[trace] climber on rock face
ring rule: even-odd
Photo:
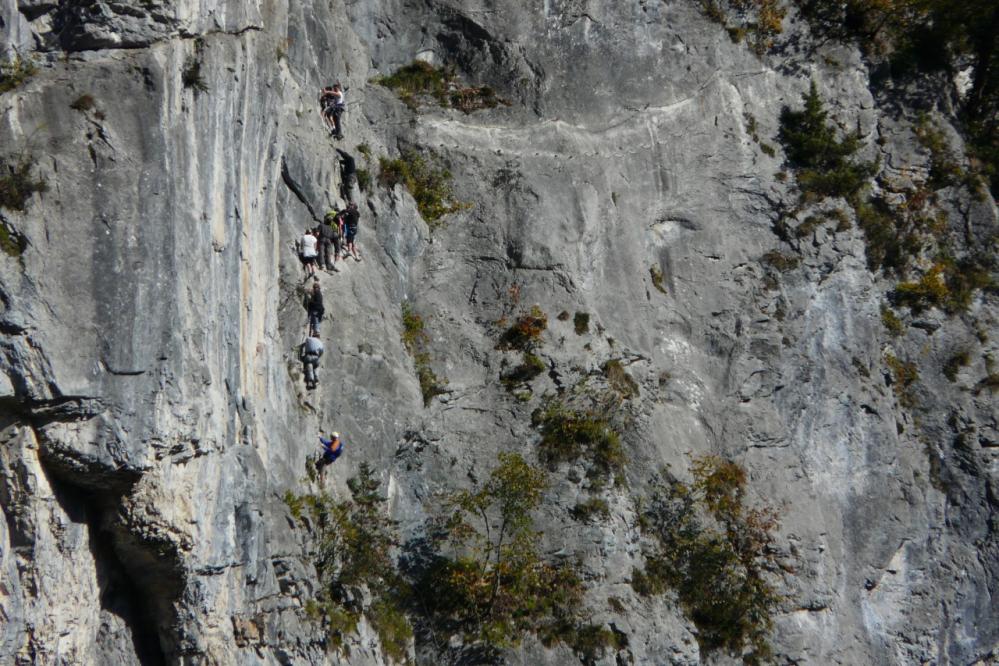
[[[303,365],[306,387],[308,389],[314,389],[318,383],[318,376],[317,374],[319,361],[324,351],[324,347],[317,334],[308,336],[301,346],[301,358]]]
[[[359,212],[356,203],[350,203],[343,215],[345,227],[345,240],[344,259],[349,254],[353,256],[356,261],[361,261],[360,254],[356,245],[356,237],[358,232],[359,218]]]
[[[309,323],[308,335],[311,337],[318,337],[319,331],[319,324],[323,318],[325,313],[324,305],[319,283],[315,282],[311,291],[307,293],[303,304],[308,313]]]
[[[328,271],[339,272],[335,265],[340,249],[340,238],[339,225],[336,219],[337,215],[334,211],[326,215],[322,224],[317,227],[317,231],[319,240],[319,267]]]
[[[306,270],[306,281],[311,277],[318,280],[315,270],[315,265],[317,257],[317,239],[308,228],[299,241],[299,256],[302,263]]]
[[[345,109],[345,98],[344,91],[339,82],[330,87],[325,87],[320,92],[320,99],[321,113],[325,123],[333,136],[338,139],[343,139],[341,117]]]
[[[343,445],[338,432],[331,432],[329,441],[321,436],[319,438],[323,448],[323,453],[320,459],[316,460],[315,466],[322,476],[323,468],[336,461],[342,453]]]
[[[340,155],[341,177],[341,192],[342,198],[350,202],[355,200],[354,193],[354,189],[357,182],[356,171],[356,161],[349,153],[337,147],[336,152]]]

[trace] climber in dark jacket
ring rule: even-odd
[[[349,254],[353,256],[356,261],[361,261],[360,254],[356,246],[356,238],[358,231],[359,219],[360,215],[356,203],[350,203],[347,209],[343,214],[344,224],[345,222],[344,259]]]
[[[335,148],[340,157],[341,175],[341,192],[342,198],[349,202],[354,202],[354,188],[357,182],[356,169],[356,161],[350,154],[339,148]]]
[[[331,432],[329,441],[321,436],[319,438],[323,448],[323,452],[322,457],[317,460],[315,464],[321,475],[324,468],[337,460],[343,452],[343,445],[338,432]]]
[[[325,312],[322,296],[320,289],[319,283],[315,282],[311,291],[307,293],[303,304],[308,313],[309,323],[309,327],[308,332],[309,336],[318,336],[319,328],[319,323],[323,319]]]

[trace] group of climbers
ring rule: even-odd
[[[305,282],[313,280],[311,289],[307,290],[303,302],[308,318],[308,329],[305,339],[300,346],[300,357],[302,361],[306,388],[313,391],[319,383],[318,366],[325,349],[320,336],[320,325],[326,314],[317,268],[331,273],[340,271],[336,262],[352,257],[360,263],[361,257],[356,242],[359,226],[360,215],[356,201],[358,193],[355,159],[347,152],[337,147],[341,172],[340,195],[347,204],[342,210],[331,210],[318,225],[305,231],[295,246],[305,272]],[[339,82],[320,91],[319,99],[322,118],[327,129],[338,140],[343,138],[342,116],[346,107],[344,89]],[[342,454],[343,446],[339,433],[332,432],[329,439],[319,436],[323,454],[314,462],[321,479],[324,468],[334,462]]]
[[[356,242],[359,226],[360,214],[356,203],[351,202],[341,211],[331,211],[326,214],[322,223],[305,231],[298,245],[301,260],[306,270],[305,282],[311,278],[317,281],[316,267],[329,272],[340,272],[336,265],[338,260],[344,260],[350,257],[359,262],[361,258]]]

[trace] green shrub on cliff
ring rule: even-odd
[[[398,662],[405,658],[412,631],[404,612],[405,602],[408,597],[408,587],[396,569],[390,552],[397,544],[396,524],[387,516],[385,498],[379,494],[379,484],[368,464],[362,462],[357,475],[348,481],[352,499],[344,502],[326,494],[297,496],[289,492],[284,496],[293,516],[299,519],[309,518],[316,548],[315,564],[319,580],[317,596],[306,604],[306,612],[325,623],[332,645],[342,647],[344,635],[353,631],[361,615],[366,616],[379,634],[384,652]]]
[[[23,57],[15,53],[12,58],[5,61],[0,62],[0,94],[12,91],[23,84],[37,72],[37,68],[31,60]]]
[[[379,160],[380,170],[378,180],[381,185],[390,188],[400,184],[407,189],[415,201],[419,213],[432,229],[436,225],[445,215],[469,208],[469,204],[455,201],[451,183],[452,177],[450,171],[445,168],[434,165],[432,159],[413,150],[406,150],[396,160],[383,157]]]
[[[775,529],[778,525],[776,512],[768,507],[750,508],[745,503],[746,473],[739,465],[716,456],[702,456],[692,460],[693,481],[689,484],[661,477],[654,479],[651,495],[640,513],[640,525],[653,544],[647,549],[644,569],[633,571],[632,585],[641,595],[656,595],[671,589],[675,591],[683,608],[698,628],[697,638],[703,652],[722,650],[741,656],[746,664],[762,663],[772,656],[768,636],[773,624],[773,614],[781,598],[768,578],[779,567],[773,547]]]
[[[29,200],[33,194],[48,192],[48,185],[44,178],[32,176],[33,164],[31,160],[22,156],[13,162],[0,158],[0,207],[19,212],[25,212]]]
[[[626,458],[618,433],[613,429],[607,419],[594,413],[571,409],[558,400],[552,399],[533,413],[532,421],[542,434],[538,452],[541,461],[552,466],[565,462],[573,462],[585,456],[587,460],[589,470],[588,475],[594,478],[605,479],[610,476],[621,477]]]
[[[795,111],[785,106],[781,111],[779,139],[784,147],[789,163],[795,170],[799,187],[805,200],[813,200],[828,197],[843,197],[853,200],[876,171],[874,163],[855,161],[854,156],[860,147],[860,137],[858,133],[847,134],[840,139],[835,128],[829,124],[826,111],[813,80],[808,93],[803,96],[803,110]]]
[[[613,635],[600,627],[585,623],[581,615],[583,582],[573,563],[547,560],[540,551],[540,534],[535,528],[532,514],[540,507],[547,484],[546,472],[530,465],[515,453],[499,453],[499,464],[478,488],[453,493],[444,502],[438,537],[443,551],[425,573],[416,589],[421,607],[427,609],[434,634],[444,637],[461,636],[465,642],[495,649],[517,646],[528,633],[536,635],[547,645],[563,642],[585,655],[596,656],[613,643]]]
[[[446,393],[447,380],[439,377],[433,370],[431,366],[431,355],[427,349],[429,345],[429,336],[425,330],[425,325],[423,317],[414,311],[411,305],[407,302],[402,304],[402,320],[403,326],[402,343],[413,359],[418,378],[425,407],[429,407],[434,397]]]

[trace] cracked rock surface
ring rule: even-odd
[[[317,585],[305,532],[295,528],[282,496],[318,487],[303,478],[320,429],[343,432],[347,450],[326,478],[338,498],[363,460],[377,469],[405,543],[420,538],[435,495],[486,478],[501,450],[538,458],[531,414],[547,395],[583,385],[612,391],[602,367],[616,359],[636,384],[614,417],[628,457],[623,484],[600,491],[611,517],[582,525],[568,511],[589,496],[581,467],[557,468],[539,520],[546,552],[572,553],[583,563],[587,613],[628,640],[598,663],[690,664],[731,659],[700,654],[693,624],[671,597],[643,599],[629,585],[643,558],[634,502],[658,467],[686,476],[691,454],[720,453],[747,468],[751,498],[780,508],[779,548],[796,566],[774,579],[784,599],[771,637],[779,663],[848,664],[989,663],[999,657],[999,546],[994,525],[999,495],[999,430],[995,394],[982,386],[999,343],[996,295],[979,293],[964,315],[924,312],[897,338],[883,328],[880,309],[894,283],[867,267],[864,236],[856,224],[823,227],[787,243],[773,233],[780,207],[796,200],[772,146],[782,105],[797,105],[813,79],[838,123],[861,131],[865,153],[894,181],[925,178],[929,158],[911,133],[917,113],[872,90],[867,64],[849,47],[757,57],[689,2],[311,0],[0,1],[0,44],[36,58],[39,72],[0,100],[0,157],[27,156],[49,185],[22,213],[0,208],[0,223],[27,242],[21,255],[0,257],[0,663],[385,664],[375,631],[364,621],[338,653],[302,608]],[[321,278],[328,314],[319,388],[306,392],[296,351],[306,327],[294,240],[342,198],[337,145],[377,175],[377,159],[414,147],[430,151],[452,171],[457,199],[473,204],[430,229],[408,192],[374,184],[360,196],[362,257]],[[492,86],[510,104],[469,114],[425,105],[416,113],[371,80],[416,59],[455,66],[465,81]],[[537,304],[549,317],[538,355],[547,370],[513,393],[499,379],[520,356],[497,348],[498,320]],[[401,336],[403,301],[425,317],[432,368],[449,383],[427,408]],[[994,242],[996,206],[954,188],[941,194],[968,247]],[[336,143],[324,131],[316,109],[317,89],[338,79],[347,84],[346,140]],[[573,651],[527,638],[507,663],[578,664]],[[920,375],[903,405],[886,358],[915,361]],[[774,248],[800,259],[783,273],[760,259]],[[942,373],[948,359],[965,348],[972,354],[953,382]],[[557,314],[588,314],[585,332]],[[413,658],[434,664],[434,654],[414,645]]]

